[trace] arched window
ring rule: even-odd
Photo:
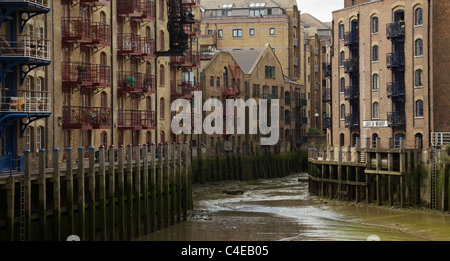
[[[417,39],[415,42],[415,56],[423,56],[423,40],[421,39]]]
[[[108,106],[108,102],[107,93],[106,92],[102,92],[101,95],[101,106],[102,108],[106,108],[110,107]]]
[[[374,62],[379,60],[379,56],[378,47],[379,46],[375,45],[372,48],[372,61],[374,61]]]
[[[164,86],[165,84],[165,70],[164,65],[160,65],[160,76],[159,74],[160,78],[159,76],[160,80],[160,86]]]
[[[423,148],[423,135],[421,133],[417,133],[416,135],[415,133],[416,147],[417,145],[420,147],[418,148]],[[418,144],[417,143],[418,141]]]
[[[224,67],[223,74],[223,85],[224,87],[228,87],[229,86],[228,83],[228,71],[227,67]]]
[[[340,135],[340,146],[344,146],[345,140],[345,136],[342,132]]]
[[[163,30],[161,30],[159,34],[160,40],[159,38],[160,42],[160,45],[159,49],[160,51],[164,51],[165,47],[165,35]]]
[[[371,118],[375,119],[379,119],[379,104],[380,103],[377,102],[373,103],[373,117]]]
[[[341,105],[340,114],[341,114],[340,117],[341,120],[345,120],[345,105],[343,104]]]
[[[161,98],[160,101],[160,118],[163,119],[165,118],[165,102],[164,98]]]
[[[372,17],[372,33],[378,33],[379,29],[377,28],[379,27],[378,24],[378,17],[374,16],[376,17]]]
[[[417,100],[415,103],[416,108],[415,109],[415,117],[421,117],[425,116],[423,114],[423,101],[421,100]]]
[[[343,93],[345,92],[345,79],[343,76],[340,80],[340,92]]]
[[[343,40],[344,39],[345,29],[344,24],[340,23],[342,24],[339,24],[339,40]]]
[[[165,1],[163,0],[159,0],[159,18],[162,19],[164,18],[164,14],[165,12],[164,7]]]
[[[423,87],[423,70],[419,69],[415,71],[415,87]]]
[[[161,131],[160,136],[160,141],[161,143],[165,143],[165,132],[163,131]]]
[[[146,134],[146,141],[147,145],[150,145],[152,142],[152,136],[150,131],[147,131]]]
[[[147,112],[153,111],[152,110],[151,97],[147,96],[146,99],[146,108]]]
[[[416,26],[421,25],[423,25],[423,9],[421,8],[417,8],[415,11],[415,24]]]
[[[101,138],[100,136],[101,142],[101,146],[102,144],[105,148],[106,149],[108,145],[107,138],[108,140],[107,132],[105,131],[104,130],[101,134]]]
[[[345,52],[343,51],[341,51],[340,55],[339,59],[340,57],[340,66],[344,66],[345,56]]]
[[[44,149],[44,127],[38,127],[36,130],[36,148],[38,152],[40,149]]]
[[[218,38],[223,38],[223,31],[224,30],[220,29],[218,31]]]
[[[378,74],[374,74],[373,76],[372,85],[373,90],[379,90],[379,76]]]
[[[375,148],[376,146],[376,141],[378,138],[379,137],[378,134],[374,133],[372,136],[372,147]]]
[[[100,23],[103,24],[107,24],[106,19],[106,13],[103,11],[101,11],[100,14]]]

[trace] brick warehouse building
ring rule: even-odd
[[[400,138],[406,139],[406,147],[414,147],[416,138],[421,138],[424,149],[430,147],[430,134],[434,132],[449,132],[450,124],[448,108],[450,104],[448,83],[450,79],[445,67],[450,62],[446,48],[450,43],[448,36],[449,9],[450,2],[443,0],[425,0],[407,1],[385,0],[364,0],[356,1],[346,0],[344,9],[333,11],[333,29],[334,33],[332,67],[332,134],[332,146],[349,146],[355,144],[356,136],[362,139],[369,138],[374,142],[376,138],[381,138],[381,147],[387,147],[389,138],[395,139],[397,145]]]
[[[1,123],[2,152],[0,169],[20,169],[24,149],[30,149],[34,158],[40,149],[50,151],[54,148],[104,146],[126,144],[135,145],[156,142],[188,141],[189,137],[175,137],[170,134],[170,102],[175,97],[183,97],[197,85],[196,69],[199,63],[196,35],[198,19],[189,15],[198,11],[199,0],[166,1],[160,0],[81,0],[77,1],[67,0],[56,1],[40,0],[18,1],[1,1],[0,31],[1,49],[0,53],[2,98]],[[47,160],[51,160],[51,153],[47,153]]]

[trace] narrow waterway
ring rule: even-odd
[[[377,236],[383,241],[450,241],[450,214],[420,209],[404,209],[370,206],[359,204],[326,200],[308,196],[307,174],[294,174],[284,178],[269,180],[259,180],[244,182],[236,182],[212,183],[204,185],[195,185],[193,193],[195,209],[189,213],[189,218],[187,222],[183,222],[138,239],[144,241],[366,241],[369,236]],[[230,195],[223,192],[244,192],[236,195]]]

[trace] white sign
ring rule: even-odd
[[[366,128],[375,128],[384,127],[388,127],[388,122],[386,121],[363,121],[363,127]]]

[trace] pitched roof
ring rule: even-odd
[[[258,62],[262,56],[264,52],[267,47],[267,44],[266,47],[262,48],[258,48],[230,49],[224,49],[222,50],[230,53],[241,68],[245,75],[246,74],[250,74],[256,66]]]
[[[315,17],[308,13],[303,13],[305,14],[301,14],[301,22],[306,25],[310,27],[315,27],[319,30],[324,30],[331,29],[331,27],[326,23],[321,21]]]

